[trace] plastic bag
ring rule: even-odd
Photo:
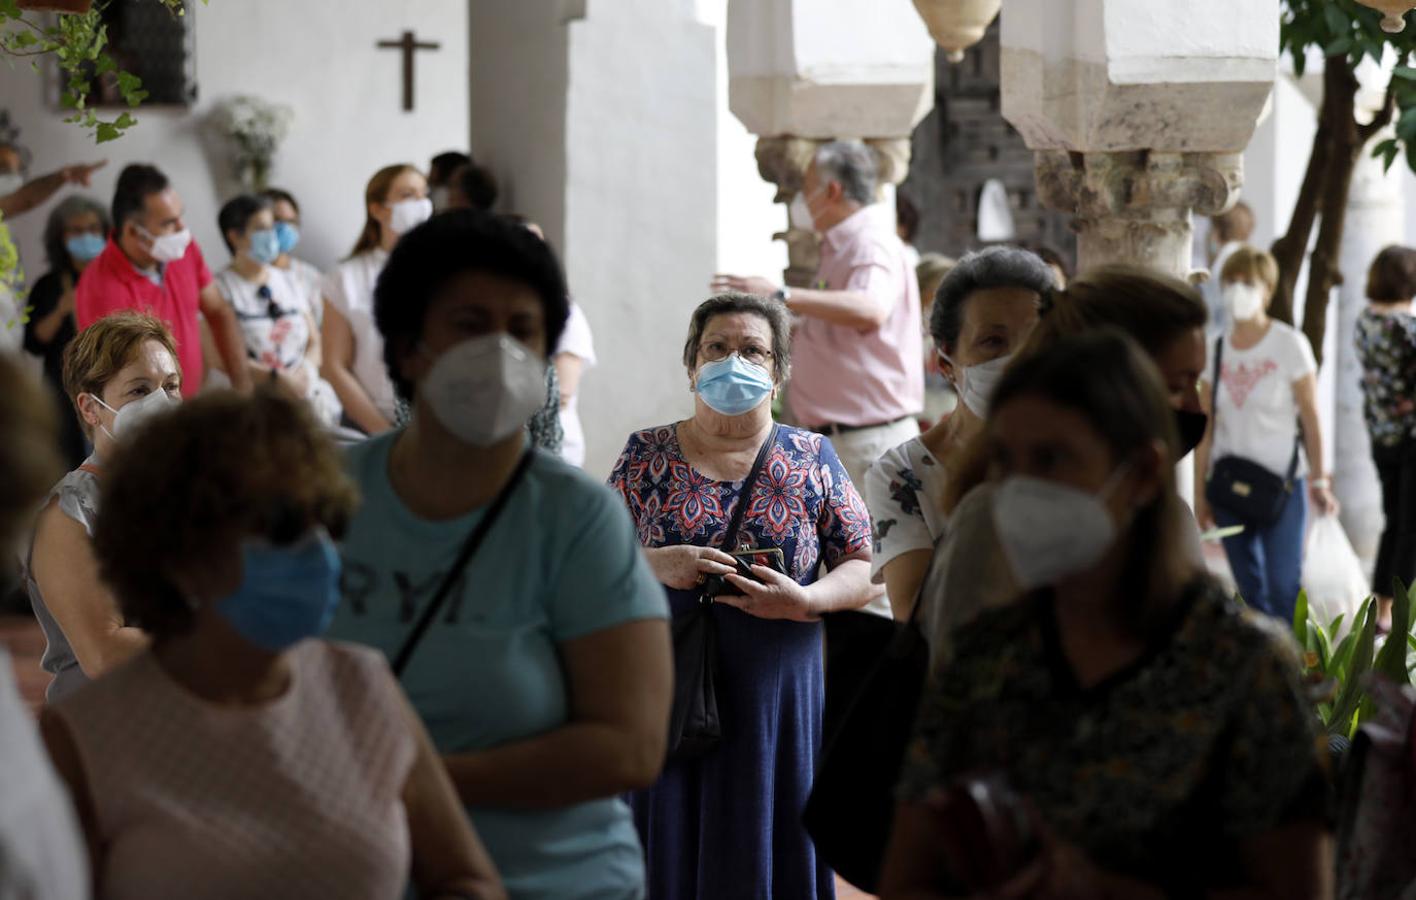
[[[1364,570],[1337,516],[1321,516],[1314,521],[1308,533],[1302,570],[1302,587],[1307,593],[1310,617],[1326,630],[1339,615],[1344,616],[1341,632],[1349,630],[1358,608],[1371,592]],[[1334,643],[1341,638],[1335,633],[1329,636]]]

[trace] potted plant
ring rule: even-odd
[[[236,176],[247,190],[258,192],[267,189],[276,153],[280,144],[288,135],[294,114],[290,106],[270,102],[252,95],[237,95],[227,100],[219,106],[214,115],[215,126],[224,139],[229,143]]]

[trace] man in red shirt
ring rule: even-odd
[[[183,394],[189,397],[201,387],[204,375],[200,321],[205,318],[234,389],[248,392],[251,386],[243,337],[236,316],[217,289],[201,253],[184,224],[182,200],[159,169],[149,165],[128,165],[119,177],[112,207],[113,231],[105,250],[85,270],[76,288],[76,314],[80,330],[111,313],[127,310],[149,312],[165,322],[174,336],[183,375]]]

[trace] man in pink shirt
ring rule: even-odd
[[[874,203],[877,175],[873,153],[860,141],[842,141],[821,145],[804,176],[802,192],[792,203],[793,226],[813,229],[822,236],[820,267],[812,288],[784,288],[764,278],[717,275],[711,287],[777,297],[797,316],[792,345],[792,373],[787,399],[795,424],[829,435],[852,481],[862,489],[868,467],[887,450],[919,434],[915,416],[923,410],[924,378],[918,283],[896,231],[893,212]]]
[[[165,322],[174,336],[183,375],[183,393],[189,397],[201,387],[205,373],[200,326],[203,316],[209,326],[231,383],[237,390],[248,391],[251,385],[243,336],[234,312],[216,288],[201,253],[184,224],[182,200],[162,173],[154,166],[137,164],[126,167],[118,178],[112,210],[113,231],[103,252],[86,268],[76,287],[76,315],[80,330],[110,314],[125,310],[149,312]]]

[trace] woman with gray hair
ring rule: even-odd
[[[867,510],[826,436],[773,423],[771,403],[790,370],[790,318],[779,300],[728,292],[701,303],[692,318],[683,356],[696,406],[690,419],[632,434],[609,481],[624,496],[655,574],[667,589],[676,624],[699,611],[704,601],[716,639],[716,690],[722,735],[719,745],[694,759],[671,758],[657,785],[630,798],[647,857],[649,897],[665,900],[742,896],[745,885],[756,885],[778,897],[830,899],[834,883],[800,822],[822,736],[824,684],[821,613],[862,607],[869,599],[870,531]],[[705,581],[722,586],[716,597]]]
[[[69,399],[63,387],[63,352],[77,332],[75,318],[75,287],[86,266],[103,251],[110,228],[106,209],[92,198],[82,195],[72,195],[56,206],[50,214],[42,237],[50,269],[34,283],[27,299],[30,310],[24,329],[24,349],[42,360],[45,381],[61,411],[60,447],[68,469],[77,468],[87,457],[86,441],[75,416],[69,414]]]
[[[1038,255],[1013,246],[996,246],[964,256],[938,284],[929,325],[940,370],[953,384],[959,400],[954,412],[920,435],[886,452],[870,469],[865,484],[874,530],[872,580],[884,584],[896,619],[908,618],[929,566],[933,546],[943,532],[946,516],[943,508],[950,467],[961,450],[982,430],[991,393],[1013,355],[1036,326],[1044,297],[1054,288],[1054,274]]]

